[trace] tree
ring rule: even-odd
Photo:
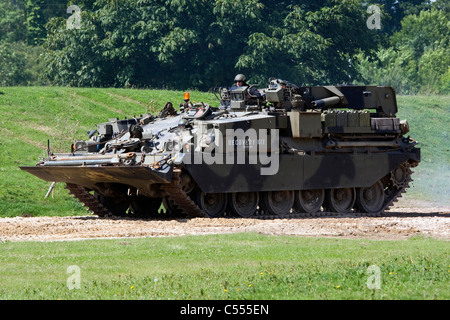
[[[0,42],[3,41],[8,42],[25,41],[26,39],[27,31],[24,27],[26,18],[23,9],[19,4],[14,4],[11,0],[0,1]]]
[[[377,46],[377,34],[366,28],[366,20],[368,16],[362,5],[361,1],[324,1],[308,2],[298,5],[289,5],[284,11],[283,23],[264,32],[255,33],[250,36],[244,54],[240,56],[237,66],[245,69],[261,82],[271,76],[284,77],[295,83],[320,84],[328,84],[348,82],[358,75],[349,62],[361,49],[368,50]]]
[[[431,9],[432,1],[428,0],[378,0],[376,3],[383,8],[383,28],[383,32],[389,37],[395,32],[399,31],[401,28],[401,22],[405,17],[409,15],[416,14],[423,10]]]
[[[66,17],[67,0],[54,0],[50,1],[40,0],[20,0],[24,2],[24,12],[26,17],[27,39],[28,44],[33,45],[41,45],[45,41],[46,33],[45,24],[53,17]]]
[[[80,30],[66,30],[63,19],[56,19],[48,24],[47,54],[46,59],[49,65],[49,77],[58,84],[116,86],[155,86],[160,87],[164,85],[176,88],[191,87],[207,89],[216,83],[228,81],[239,56],[239,50],[245,42],[253,24],[259,22],[253,8],[257,8],[258,2],[251,0],[244,0],[240,2],[225,0],[213,2],[200,0],[185,1],[151,0],[142,0],[138,1],[124,0],[111,1],[99,0],[92,4],[80,5],[82,22]],[[233,33],[246,24],[249,29],[233,41]],[[245,23],[237,18],[246,12],[252,12]]]
[[[422,11],[418,14],[413,14],[406,17],[401,21],[401,29],[392,36],[391,41],[392,45],[398,48],[404,46],[409,48],[414,51],[416,59],[421,57],[426,50],[440,47],[441,48],[449,48],[450,42],[450,36],[449,17],[441,10],[431,9],[433,10]]]
[[[43,84],[47,84],[46,80],[42,76],[44,67],[42,62],[40,59],[40,55],[43,51],[41,46],[30,46],[22,42],[0,42],[0,86],[17,86]]]
[[[383,76],[383,81],[400,81],[403,90],[419,90],[411,83],[421,69],[422,78],[437,68],[430,60],[448,47],[446,17],[443,10],[429,9],[433,7],[446,8],[444,1],[438,0],[432,4],[423,0],[414,0],[409,3],[402,0],[382,0],[380,4],[382,11],[382,30],[370,30],[365,23],[371,14],[367,12],[367,2],[363,0],[317,0],[313,1],[227,0],[206,1],[201,0],[80,0],[76,3],[81,9],[81,29],[68,29],[66,25],[67,16],[49,20],[45,44],[49,78],[56,84],[80,86],[159,87],[182,89],[194,88],[205,90],[217,85],[228,85],[236,73],[245,73],[252,83],[265,84],[269,77],[279,77],[298,84],[320,85],[352,82],[361,80],[378,82],[371,69],[401,70],[390,80]],[[393,21],[409,12],[417,12],[421,15],[407,15],[402,21],[401,30]],[[436,26],[440,34],[431,34]],[[443,88],[441,74],[437,82]],[[427,50],[439,50],[430,52],[421,60]],[[37,4],[41,0],[26,0]]]
[[[30,34],[27,24],[27,17],[25,9],[25,0],[4,0],[0,2],[0,85],[4,86],[44,84],[48,82],[42,77],[44,67],[40,55],[43,52],[42,47],[27,44],[27,40]]]
[[[99,41],[99,35],[100,27],[93,13],[89,11],[82,11],[83,28],[79,29],[68,29],[65,19],[59,18],[51,19],[46,26],[48,30],[48,35],[45,43],[46,53],[44,58],[47,66],[46,74],[56,85],[87,86],[109,86],[113,84],[113,79],[107,78],[108,60],[103,58],[103,49]]]
[[[365,81],[374,84],[393,86],[396,90],[402,93],[449,93],[450,47],[450,27],[449,16],[442,10],[433,9],[429,10],[424,10],[417,14],[406,16],[401,23],[402,28],[390,38],[391,48],[387,49],[381,48],[375,53],[375,57],[360,55],[358,69]]]

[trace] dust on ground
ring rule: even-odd
[[[0,218],[0,242],[9,241],[53,241],[93,239],[151,237],[218,234],[249,232],[272,235],[285,235],[315,237],[360,238],[386,240],[406,239],[413,236],[422,236],[450,240],[450,208],[437,206],[424,202],[411,201],[398,204],[378,217],[322,217],[295,219],[279,219],[269,220],[230,218],[209,219],[205,218],[162,220],[152,220],[117,218],[100,218],[92,215],[65,217],[24,217]]]

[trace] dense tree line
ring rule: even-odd
[[[426,11],[421,11],[417,14],[409,15],[401,21],[401,28],[390,37],[390,46],[384,47],[380,46],[372,55],[358,55],[357,68],[364,82],[380,83],[394,87],[398,91],[404,93],[450,93],[450,23],[447,14],[443,11],[433,9]]]
[[[300,1],[240,0],[73,0],[1,0],[0,5],[0,85],[48,84],[78,86],[152,87],[181,89],[194,88],[206,90],[213,86],[229,84],[236,73],[245,73],[252,83],[266,84],[268,77],[279,77],[295,83],[312,85],[344,83],[359,83],[391,85],[402,93],[448,93],[450,77],[449,38],[449,8],[444,0],[431,1],[427,0],[380,0],[374,3],[380,11],[370,11],[372,3],[362,0],[308,0]],[[371,17],[378,18],[379,25],[372,28],[367,23]]]

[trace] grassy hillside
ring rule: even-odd
[[[415,199],[434,202],[434,204],[444,206],[450,206],[450,134],[449,130],[450,118],[450,96],[398,96],[398,118],[407,119],[411,130],[408,134],[419,143],[421,150],[421,162],[419,166],[413,169],[414,173],[411,188],[404,198],[408,200]]]
[[[5,87],[0,89],[0,216],[33,215],[78,215],[87,213],[82,206],[68,195],[62,184],[57,185],[53,198],[43,199],[50,184],[18,169],[22,165],[33,165],[45,155],[48,138],[53,151],[67,151],[74,139],[86,139],[88,130],[95,128],[96,124],[114,117],[130,117],[148,112],[156,113],[170,100],[175,106],[182,101],[183,93],[175,91],[152,90],[77,88],[53,87]],[[411,137],[419,141],[422,148],[422,164],[415,170],[414,181],[412,187],[405,198],[433,201],[442,205],[450,205],[450,201],[447,196],[450,192],[450,144],[447,124],[450,123],[450,96],[399,96],[398,101],[400,119],[407,119],[411,127]],[[215,105],[217,101],[212,94],[200,92],[191,92],[191,100],[202,101]]]

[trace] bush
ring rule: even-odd
[[[401,94],[449,94],[450,81],[450,57],[449,53],[450,39],[449,21],[445,12],[433,9],[429,11],[421,11],[419,15],[409,15],[402,20],[402,29],[391,37],[392,48],[381,48],[370,55],[359,54],[355,66],[365,84],[385,85],[394,87]]]
[[[21,42],[0,42],[0,86],[40,85],[44,85],[48,84],[48,80],[43,76],[45,67],[44,63],[41,57],[44,49],[40,46],[31,46]]]

